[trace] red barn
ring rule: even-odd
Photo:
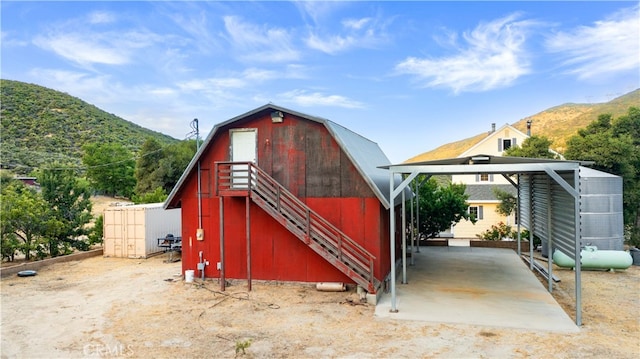
[[[197,276],[222,279],[222,287],[227,279],[252,279],[285,281],[357,283],[370,293],[375,293],[390,270],[389,241],[389,171],[377,167],[390,163],[377,144],[333,122],[268,104],[215,126],[185,171],[165,203],[165,208],[182,208],[182,271],[195,270]]]

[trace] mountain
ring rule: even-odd
[[[524,118],[512,124],[516,128],[526,134],[526,121],[532,120],[531,134],[549,138],[552,142],[551,148],[562,154],[566,149],[566,141],[580,129],[597,119],[600,114],[610,114],[615,118],[627,114],[629,107],[640,107],[640,89],[636,90],[605,103],[587,104],[579,104],[569,103],[550,108],[532,116]],[[472,137],[446,144],[408,159],[404,162],[416,162],[456,157],[480,141],[487,136],[486,132]]]
[[[117,143],[136,153],[148,137],[156,138],[162,145],[179,141],[166,135],[147,129],[102,110],[77,98],[64,93],[33,84],[7,80],[0,80],[0,132],[2,143],[0,147],[0,166],[4,169],[10,169],[19,174],[28,174],[31,170],[56,161],[65,164],[81,165],[82,145],[89,143]]]

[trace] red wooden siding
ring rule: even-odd
[[[272,123],[269,112],[235,122],[219,129],[201,158],[202,204],[202,223],[205,233],[205,241],[197,241],[195,235],[198,224],[197,173],[192,172],[179,194],[183,220],[183,270],[196,269],[200,251],[204,252],[204,259],[210,262],[205,271],[205,277],[216,278],[220,276],[215,264],[220,261],[220,198],[215,196],[214,162],[230,160],[230,143],[229,130],[233,128],[249,128],[257,130],[257,164],[315,211],[344,232],[376,257],[375,276],[380,280],[389,272],[388,213],[365,181],[323,124],[286,114],[284,123]],[[252,279],[308,282],[327,281],[352,282],[349,278],[331,265],[256,205],[250,202],[251,260]],[[225,278],[247,279],[246,220],[245,197],[224,197]]]

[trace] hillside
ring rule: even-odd
[[[8,80],[0,80],[0,116],[2,144],[0,151],[1,168],[10,169],[17,173],[26,174],[33,169],[55,161],[68,164],[81,164],[81,147],[87,143],[119,143],[135,153],[149,136],[164,144],[168,144],[179,140],[166,135],[149,130],[104,111],[73,96],[37,85]]]
[[[565,152],[567,139],[576,134],[579,128],[583,128],[603,114],[612,114],[616,118],[627,113],[629,107],[640,107],[640,88],[634,91],[605,103],[591,104],[576,104],[570,103],[550,108],[532,116],[520,120],[511,124],[517,129],[526,133],[526,122],[532,119],[532,135],[544,136],[552,140],[552,148],[561,153]],[[404,162],[416,162],[456,157],[484,138],[488,133],[482,133],[475,136],[443,145],[437,148],[410,158]]]

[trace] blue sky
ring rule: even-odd
[[[323,2],[312,1],[238,2],[122,2],[21,2],[1,1],[1,77],[40,85],[68,93],[134,123],[182,139],[190,132],[189,122],[198,117],[202,133],[208,133],[214,125],[268,103],[332,120],[378,143],[394,164],[441,145],[488,131],[492,122],[501,127],[559,104],[604,102],[640,87],[640,16],[638,2],[482,2],[381,1]]]

